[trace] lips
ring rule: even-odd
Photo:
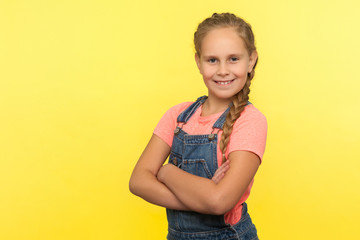
[[[231,84],[234,80],[230,80],[224,81],[225,80],[220,81],[216,81],[214,80],[215,83],[219,85],[227,85]]]

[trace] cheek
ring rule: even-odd
[[[238,75],[239,77],[246,78],[248,73],[247,68],[246,70],[239,72]]]
[[[248,72],[248,66],[244,64],[242,65],[237,67],[233,69],[233,73],[237,75],[239,77],[246,77]]]
[[[213,77],[212,76],[216,73],[216,69],[214,69],[209,67],[207,68],[203,68],[201,72],[202,75],[204,79],[208,79]]]

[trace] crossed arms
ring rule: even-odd
[[[255,175],[260,163],[259,157],[254,153],[247,151],[235,151],[229,154],[228,162],[220,167],[212,179],[203,178],[186,172],[171,164],[163,165],[170,152],[170,148],[160,137],[153,135],[144,151],[138,161],[131,176],[129,186],[132,193],[151,203],[168,208],[178,210],[189,210],[207,214],[212,214],[219,215],[224,214],[234,207],[246,190],[251,181]]]

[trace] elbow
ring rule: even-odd
[[[129,183],[129,191],[133,194],[138,196],[138,184],[137,184],[135,179],[132,177],[131,176]]]
[[[221,205],[213,206],[213,207],[211,211],[211,214],[216,215],[223,215],[225,214],[232,209],[232,207],[228,207],[223,204],[224,203],[218,203]]]
[[[236,203],[234,204],[229,202],[225,199],[220,196],[215,195],[211,198],[211,205],[210,210],[211,208],[211,213],[209,214],[218,215],[224,215],[234,207]]]
[[[152,185],[153,183],[154,176],[151,172],[143,171],[136,171],[138,172],[133,172],[133,173],[129,181],[129,189],[131,193],[137,196],[142,197],[143,197],[144,193],[148,192]]]
[[[129,185],[129,190],[132,194],[136,194],[135,193],[136,189],[135,191],[136,187],[131,179],[130,178]]]

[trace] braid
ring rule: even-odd
[[[241,114],[248,102],[249,98],[251,79],[248,78],[242,90],[233,97],[232,100],[233,105],[231,106],[229,111],[226,117],[226,120],[223,127],[223,133],[220,142],[220,149],[223,154],[222,160],[222,164],[223,163],[227,160],[225,156],[226,151],[230,140],[230,136],[232,132],[235,121],[239,118]]]
[[[226,120],[223,127],[223,133],[220,142],[220,149],[223,155],[222,156],[222,163],[226,162],[227,159],[226,159],[225,155],[229,141],[230,141],[230,136],[232,132],[234,123],[240,116],[242,112],[247,104],[249,97],[251,81],[253,79],[255,72],[255,67],[257,63],[257,59],[252,70],[248,75],[247,80],[242,90],[235,95],[232,99],[232,103],[233,103],[226,117]]]

